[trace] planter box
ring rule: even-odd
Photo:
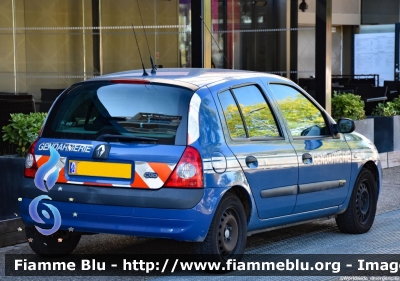
[[[0,220],[0,248],[3,247],[17,244],[18,243],[22,243],[27,241],[26,235],[24,231],[25,227],[21,219],[22,218],[13,218],[15,219],[4,220]],[[18,231],[18,227],[22,229],[22,231]]]
[[[11,219],[16,217],[14,213],[18,213],[18,193],[20,186],[22,182],[24,170],[24,165],[25,159],[21,157],[6,157],[2,156],[0,159],[0,198],[1,202],[0,207],[0,221],[8,219]]]
[[[22,221],[18,215],[19,211],[18,204],[18,195],[20,186],[22,183],[25,159],[21,157],[14,157],[0,156],[0,201],[1,199],[0,208],[0,247],[12,245],[26,241],[25,232],[23,231],[18,231],[18,227],[25,229]]]
[[[396,151],[400,150],[400,116],[392,116],[390,117],[374,117],[374,141],[375,145],[380,153],[387,152]]]
[[[365,136],[373,142],[374,142],[374,120],[373,118],[369,118],[367,119],[354,121],[355,123],[356,128],[355,131]]]

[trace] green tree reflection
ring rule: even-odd
[[[285,118],[289,128],[293,136],[301,136],[301,133],[306,129],[316,126],[320,128],[325,128],[325,121],[320,111],[314,105],[301,95],[299,94],[294,97],[290,96],[278,101],[278,103]],[[244,116],[249,135],[249,137],[275,137],[280,136],[275,120],[267,104],[265,103],[258,103],[251,105],[240,105],[240,107]],[[232,138],[246,137],[241,117],[235,104],[230,104],[224,111],[225,118]]]

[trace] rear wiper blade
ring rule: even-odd
[[[96,141],[114,141],[119,142],[138,141],[146,141],[157,142],[158,140],[157,138],[153,138],[137,136],[118,135],[110,134],[104,134],[97,137]]]

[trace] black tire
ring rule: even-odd
[[[65,231],[60,230],[51,235],[47,236],[43,235],[37,231],[34,227],[27,227],[25,229],[28,242],[31,248],[36,254],[44,256],[58,256],[67,255],[71,253],[76,247],[80,240],[81,235]],[[60,237],[62,239],[60,243],[59,241]]]
[[[372,226],[374,221],[377,203],[377,183],[371,171],[367,169],[362,169],[355,183],[347,210],[343,213],[337,216],[336,221],[338,227],[341,232],[353,234],[359,234],[366,233]]]
[[[197,254],[198,259],[218,262],[225,266],[227,259],[235,259],[239,262],[242,257],[245,249],[247,238],[247,220],[244,208],[238,197],[231,193],[227,193],[222,199],[215,213],[205,240],[201,243],[195,243],[194,253]]]

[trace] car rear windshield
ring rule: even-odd
[[[104,140],[108,141],[154,143],[176,145],[185,145],[187,141],[187,117],[189,105],[193,92],[187,89],[167,85],[139,84],[113,84],[109,82],[88,82],[74,86],[58,99],[51,111],[41,137],[63,139]]]

